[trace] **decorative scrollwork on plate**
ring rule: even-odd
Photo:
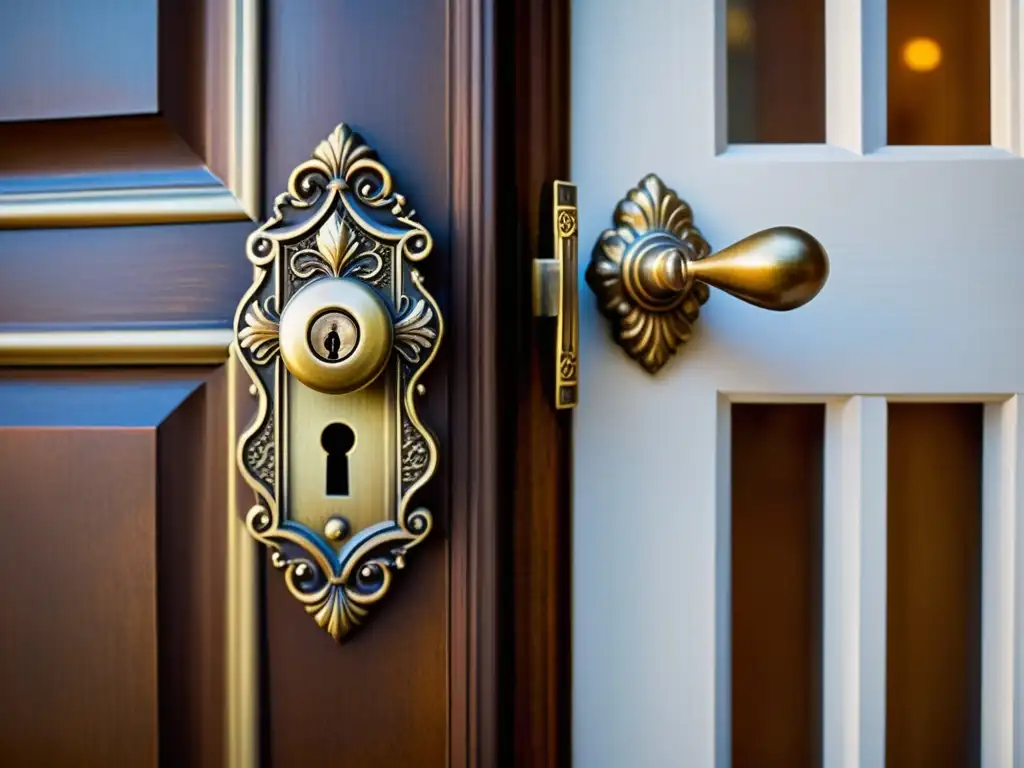
[[[575,232],[577,224],[576,217],[572,212],[563,210],[559,213],[557,221],[560,236],[564,238],[568,238]]]
[[[259,432],[245,443],[245,463],[255,476],[261,480],[269,487],[273,487],[275,483],[275,446],[273,438],[274,426],[274,415],[272,409],[267,415]]]
[[[407,296],[402,296],[400,307],[400,315],[398,320],[395,324],[395,344],[398,351],[407,361],[414,364],[420,362],[421,352],[430,348],[436,338],[436,330],[430,326],[433,319],[433,311],[422,298],[414,302]]]
[[[350,225],[335,211],[318,230],[315,240],[317,249],[305,248],[292,253],[290,260],[290,271],[296,278],[309,279],[319,272],[326,276],[341,277],[352,276],[370,283],[383,270],[384,264],[380,254],[363,246]]]
[[[409,419],[404,419],[402,433],[402,479],[403,485],[410,485],[416,482],[426,470],[429,463],[429,451],[426,438],[412,423]]]
[[[265,303],[265,307],[261,307],[259,302],[254,300],[245,314],[245,327],[239,331],[238,336],[240,348],[251,350],[254,362],[261,364],[266,364],[272,361],[279,349],[279,321],[271,307],[275,297],[269,297]]]
[[[567,380],[574,380],[576,377],[577,367],[576,356],[571,352],[563,352],[560,357],[559,369],[562,377]]]
[[[270,218],[249,236],[245,253],[255,268],[254,281],[242,299],[235,314],[236,355],[250,379],[258,402],[257,414],[238,439],[237,466],[255,494],[244,519],[248,532],[270,549],[273,566],[282,572],[287,588],[319,626],[340,642],[370,616],[372,607],[386,596],[398,571],[405,568],[407,554],[431,533],[434,518],[428,509],[412,502],[437,469],[438,443],[419,417],[417,402],[427,391],[420,380],[434,359],[443,335],[443,313],[413,264],[429,256],[434,240],[400,193],[374,150],[356,133],[342,123],[317,145],[310,158],[293,170],[284,192],[276,197]],[[300,521],[281,477],[288,470],[289,424],[286,401],[291,375],[279,350],[292,296],[309,284],[340,279],[362,283],[385,304],[393,324],[394,341],[385,375],[391,383],[382,389],[397,399],[393,444],[393,477],[400,490],[383,519],[340,537],[338,524],[332,537]]]

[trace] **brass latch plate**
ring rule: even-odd
[[[534,259],[533,284],[533,303],[535,316],[543,318],[555,318],[555,345],[554,404],[557,409],[574,408],[578,400],[578,235],[577,186],[568,182],[556,181],[552,183],[550,213],[550,256]]]

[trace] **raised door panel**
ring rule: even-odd
[[[259,139],[260,67],[259,3],[254,0],[186,0],[175,2],[107,0],[86,6],[71,0],[48,0],[15,8],[0,29],[0,71],[4,81],[0,122],[0,231],[0,281],[5,288],[0,306],[0,328],[163,324],[224,325],[249,273],[244,258],[235,258],[259,209]],[[191,222],[233,222],[194,226]],[[0,353],[10,345],[0,340]]]
[[[157,4],[155,0],[98,0],[88,5],[55,0],[13,5],[5,11],[4,44],[0,49],[0,70],[11,73],[20,72],[20,77],[6,77],[0,85],[0,122],[112,116],[154,113],[157,108],[157,50],[152,44],[157,24]],[[103,22],[112,15],[119,19],[117,26]],[[91,85],[88,89],[80,88],[82,82]]]
[[[222,407],[224,392],[222,371],[91,375],[82,372],[7,376],[0,382],[0,516],[8,545],[0,567],[3,653],[0,668],[4,682],[0,744],[10,765],[49,764],[220,765],[223,757],[223,596],[225,579],[224,452],[215,447],[226,431]]]
[[[18,9],[2,30],[5,108],[0,123],[0,226],[72,226],[80,224],[244,219],[256,213],[258,136],[258,3],[248,0],[185,0],[175,3],[107,1],[87,6],[67,0],[48,0]]]

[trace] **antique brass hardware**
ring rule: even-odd
[[[386,595],[397,570],[404,568],[407,551],[424,540],[434,526],[431,511],[412,502],[434,473],[439,459],[436,439],[420,420],[418,401],[427,393],[421,379],[434,358],[443,334],[443,315],[414,264],[429,256],[434,240],[393,186],[391,174],[359,135],[340,124],[290,176],[286,191],[275,199],[272,216],[248,237],[246,252],[254,268],[254,281],[239,304],[234,321],[234,352],[252,381],[250,391],[258,400],[257,415],[236,441],[238,468],[255,494],[244,520],[249,532],[272,550],[271,563],[283,572],[286,585],[317,623],[339,641],[364,621],[371,607]]]
[[[577,222],[578,218],[576,185],[563,181],[554,181],[549,192],[551,198],[545,200],[544,210],[550,214],[542,229],[551,251],[551,256],[534,259],[533,288],[534,315],[543,318],[555,318],[554,339],[553,403],[557,409],[574,408],[578,400],[578,290],[577,285],[578,245]]]
[[[394,334],[391,315],[385,303],[375,291],[360,281],[347,278],[325,277],[304,286],[295,292],[280,315],[280,350],[282,359],[289,372],[305,385],[322,393],[341,394],[359,390],[373,382],[384,368],[391,354]]]
[[[616,228],[603,231],[596,244],[585,276],[604,314],[610,319],[619,345],[648,371],[654,374],[691,335],[691,329],[709,295],[708,286],[717,287],[755,306],[778,311],[790,310],[806,304],[818,294],[829,276],[829,260],[823,247],[807,232],[791,227],[776,227],[758,232],[710,256],[710,246],[694,224],[691,207],[651,173],[618,204],[613,219]]]

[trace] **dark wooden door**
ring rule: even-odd
[[[557,416],[542,389],[548,373],[538,351],[544,332],[530,318],[530,274],[537,243],[537,196],[548,179],[567,176],[568,2],[537,0],[509,5],[486,0],[38,0],[4,6],[0,42],[0,602],[0,762],[9,766],[555,766],[568,761],[568,415]],[[307,616],[239,522],[240,488],[231,451],[230,400],[251,400],[228,355],[235,306],[253,278],[244,243],[284,189],[289,175],[341,121],[353,126],[376,149],[434,240],[433,256],[421,266],[447,318],[446,341],[429,385],[435,396],[429,418],[443,451],[434,492],[439,526],[367,629],[339,646]]]
[[[494,708],[486,682],[470,702],[467,659],[485,647],[467,628],[468,611],[487,611],[466,577],[471,554],[489,541],[470,541],[453,510],[371,628],[340,647],[306,616],[229,510],[228,344],[234,307],[252,278],[243,244],[291,173],[339,121],[352,124],[380,153],[435,240],[437,257],[423,267],[452,318],[474,319],[452,288],[467,232],[478,225],[467,190],[478,168],[463,151],[477,130],[468,111],[480,107],[470,73],[481,66],[472,49],[481,32],[478,3],[449,8],[443,0],[401,3],[330,0],[47,0],[5,5],[0,40],[0,466],[0,518],[4,543],[0,572],[0,751],[4,765],[165,766],[449,765],[488,764],[485,752],[466,747]],[[475,373],[459,360],[468,338],[455,340],[434,383],[451,397],[471,387]],[[457,470],[466,489],[479,482],[468,459],[450,456],[439,484],[451,510],[466,501],[444,490]],[[446,447],[460,442],[456,417],[441,407],[433,424]]]

